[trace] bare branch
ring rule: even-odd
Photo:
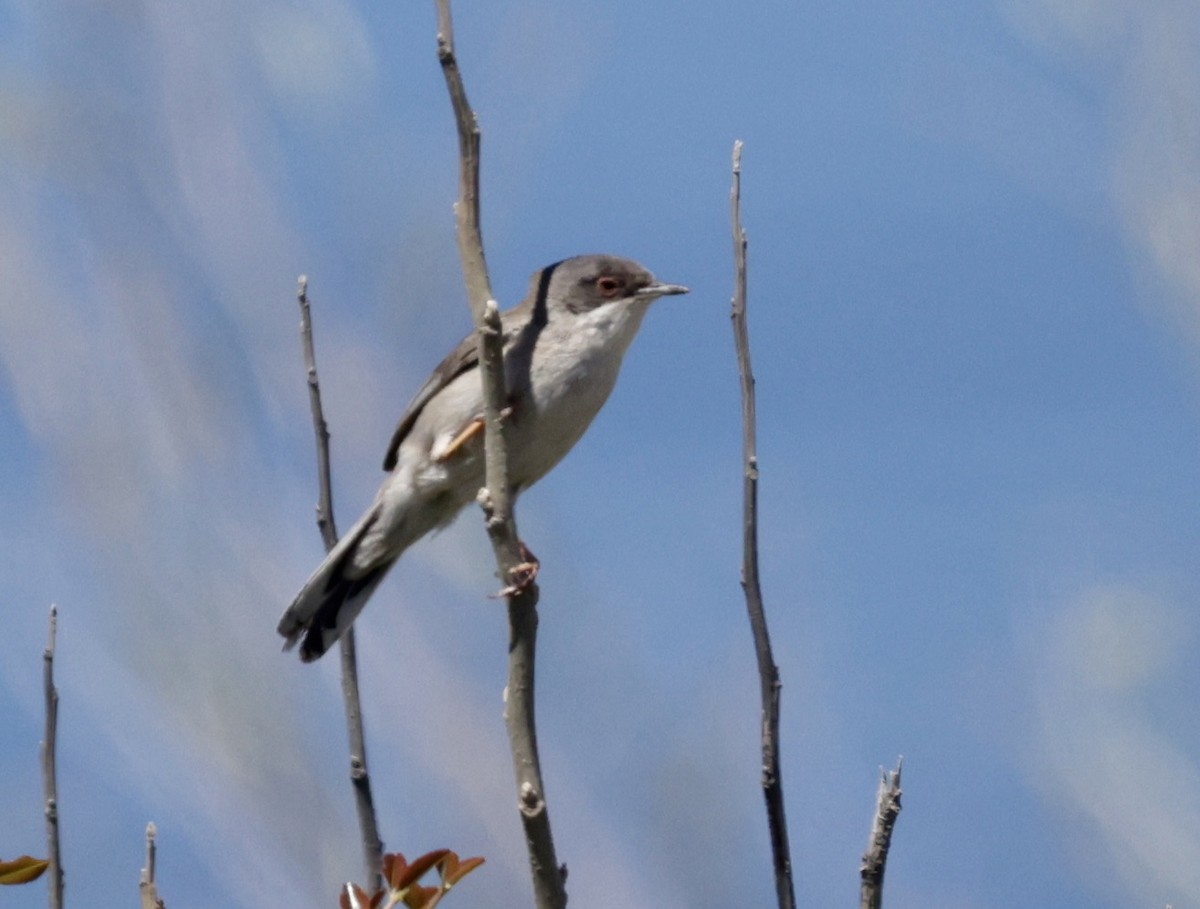
[[[893,829],[901,809],[901,775],[903,759],[899,758],[895,771],[881,771],[881,780],[877,798],[877,803],[868,850],[863,856],[860,871],[861,878],[860,909],[881,909],[884,873]]]
[[[760,583],[758,560],[757,496],[758,470],[756,447],[755,384],[752,371],[746,310],[747,294],[746,235],[741,222],[740,208],[741,154],[743,145],[739,139],[733,146],[731,209],[736,280],[731,312],[740,377],[743,421],[744,486],[743,493],[743,553],[742,584],[754,640],[761,686],[762,732],[762,780],[772,851],[779,909],[791,909],[795,906],[794,888],[779,759],[779,707],[781,686],[778,670],[773,660]]]
[[[50,909],[63,909],[64,876],[61,861],[56,774],[56,736],[58,695],[53,678],[53,664],[56,644],[57,622],[57,607],[52,604],[49,614],[49,626],[48,645],[44,652],[43,675],[46,714],[45,721],[45,736],[42,746],[43,779],[49,860],[48,877]]]
[[[518,581],[518,570],[523,560],[512,505],[513,496],[508,481],[505,404],[506,399],[501,322],[488,275],[480,227],[479,183],[480,133],[477,118],[469,103],[454,51],[453,27],[449,0],[437,0],[439,58],[456,119],[460,156],[460,195],[455,207],[458,244],[472,313],[478,335],[485,415],[486,486],[480,497],[501,580],[506,585],[510,632],[509,660],[505,715],[517,784],[519,804],[531,865],[536,903],[539,909],[566,906],[565,870],[557,864],[537,749],[534,709],[534,680],[538,592],[535,583]]]
[[[335,546],[338,538],[333,512],[329,447],[330,437],[322,406],[321,395],[315,357],[310,306],[307,295],[308,281],[307,276],[301,275],[298,279],[297,297],[301,315],[301,339],[309,394],[310,408],[315,436],[318,471],[319,495],[316,511],[316,519],[327,553]]]
[[[165,909],[163,900],[158,896],[156,880],[156,826],[152,822],[147,825],[146,833],[147,851],[146,866],[142,869],[139,886],[139,890],[141,898],[141,909]]]
[[[350,775],[360,828],[367,884],[373,890],[381,886],[383,845],[379,832],[367,764],[364,727],[358,684],[355,631],[352,625],[340,639],[343,699],[347,722],[350,751]],[[317,451],[319,491],[316,519],[327,553],[337,544],[338,536],[333,511],[328,427],[324,417],[315,357],[310,307],[307,295],[307,277],[300,276],[297,296],[301,312],[301,335]]]

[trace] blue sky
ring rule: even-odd
[[[495,290],[515,304],[536,267],[582,251],[627,254],[693,294],[660,302],[647,320],[611,402],[577,450],[518,506],[522,534],[543,561],[539,720],[548,795],[573,903],[708,908],[771,901],[769,854],[758,783],[757,680],[739,586],[740,419],[728,307],[732,284],[728,208],[730,146],[745,139],[744,218],[751,241],[751,326],[759,396],[763,577],[783,689],[783,767],[801,904],[852,903],[880,766],[905,755],[905,802],[886,879],[889,906],[1200,906],[1200,726],[1195,720],[1200,484],[1200,15],[1185,0],[1002,0],[973,4],[537,3],[458,4],[458,52],[484,132],[484,228]],[[274,621],[319,559],[313,454],[293,295],[296,275],[309,275],[342,527],[370,501],[393,425],[427,372],[470,326],[453,239],[454,131],[435,55],[433,5],[310,0],[36,3],[0,1],[0,564],[5,632],[0,641],[0,856],[42,852],[40,660],[49,603],[59,605],[60,796],[69,902],[108,906],[134,897],[147,820],[160,828],[159,874],[168,906],[333,905],[337,883],[359,873],[335,661],[306,666],[279,653]],[[524,905],[529,890],[501,715],[505,627],[479,516],[469,512],[449,531],[412,549],[359,622],[370,755],[385,842],[410,854],[445,845],[490,860],[455,899],[479,907]],[[4,896],[15,907],[44,905],[35,886]]]

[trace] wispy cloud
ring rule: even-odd
[[[1172,314],[1191,331],[1194,342],[1200,343],[1200,204],[1200,90],[1200,19],[1193,4],[1185,0],[1081,2],[1077,0],[1006,0],[1001,5],[1016,32],[1042,52],[1098,87],[1106,113],[1110,142],[1096,152],[1108,159],[1109,187],[1134,253],[1143,257],[1172,290],[1180,308]]]
[[[23,428],[44,453],[45,484],[70,531],[90,548],[78,561],[98,567],[93,601],[62,604],[62,623],[79,645],[74,663],[61,667],[63,693],[77,706],[67,715],[94,735],[93,758],[111,784],[165,810],[155,820],[194,845],[193,859],[241,906],[309,897],[353,849],[330,823],[332,786],[304,734],[298,711],[337,702],[315,676],[300,693],[282,670],[271,626],[287,590],[296,582],[287,556],[303,548],[280,515],[281,489],[302,479],[271,467],[270,436],[254,428],[250,414],[277,411],[300,376],[290,298],[297,244],[278,198],[275,140],[267,128],[260,78],[244,77],[269,55],[256,40],[269,26],[262,10],[223,3],[207,6],[128,4],[105,27],[108,41],[91,42],[89,16],[60,21],[52,12],[29,11],[24,27],[46,43],[45,78],[10,81],[4,106],[26,119],[6,126],[10,167],[0,185],[0,283],[0,365]],[[308,13],[336,20],[351,46],[362,29],[341,5],[327,4]],[[348,83],[363,78],[364,57],[356,53]],[[300,13],[279,6],[281,25]]]
[[[1101,887],[1115,876],[1130,894],[1156,903],[1180,903],[1200,890],[1200,871],[1194,859],[1200,852],[1200,763],[1180,748],[1178,733],[1162,720],[1154,692],[1171,679],[1179,663],[1191,649],[1196,632],[1195,623],[1179,609],[1134,587],[1100,587],[1088,590],[1053,612],[1047,625],[1031,630],[1025,644],[1031,660],[1034,733],[1024,760],[1050,803],[1064,812],[1073,829],[1074,856]]]
[[[149,809],[165,835],[188,843],[189,857],[230,905],[312,902],[315,894],[329,894],[359,864],[344,777],[344,739],[334,660],[315,668],[281,656],[273,622],[319,547],[309,517],[315,494],[292,291],[303,242],[291,226],[270,110],[276,100],[307,118],[335,108],[372,78],[374,65],[365,27],[351,7],[338,3],[219,4],[126,4],[106,43],[89,43],[88,26],[30,12],[28,28],[56,35],[48,78],[11,88],[4,105],[28,119],[6,123],[12,169],[0,185],[0,363],[22,427],[45,452],[43,469],[65,521],[84,543],[97,580],[93,601],[62,604],[63,623],[79,646],[60,672],[72,722],[89,731],[93,771]],[[364,665],[374,665],[371,736],[384,831],[427,827],[403,818],[442,807],[469,831],[458,848],[483,840],[493,869],[508,880],[498,893],[527,890],[527,864],[513,802],[498,690],[471,685],[472,675],[439,655],[416,614],[382,621],[396,636],[363,637]],[[383,426],[405,403],[379,380],[378,349],[327,326],[318,339],[324,364],[342,378],[327,385],[339,457],[354,462],[369,446],[375,468]],[[599,820],[584,824],[601,887],[631,904],[643,890],[627,866],[619,832]],[[414,561],[477,594],[482,573],[461,556],[462,537],[451,534]],[[397,763],[427,782],[406,806],[396,801]],[[563,810],[589,815],[567,772],[554,782]],[[301,457],[278,455],[279,436],[302,439]],[[406,851],[443,845],[412,840],[387,844]],[[91,81],[89,73],[108,67],[113,82]],[[87,154],[44,154],[42,149],[87,149]]]

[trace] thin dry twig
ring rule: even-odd
[[[740,210],[741,158],[743,144],[739,139],[733,149],[731,209],[736,279],[731,313],[740,375],[743,427],[744,482],[743,487],[743,555],[742,582],[755,648],[761,685],[762,717],[762,780],[772,850],[778,906],[782,909],[791,909],[796,905],[779,759],[779,708],[781,684],[777,667],[774,662],[761,591],[758,562],[757,489],[759,475],[756,450],[755,384],[752,370],[746,308],[747,295],[746,234],[742,226]]]
[[[350,775],[360,827],[366,879],[372,891],[382,885],[382,867],[383,845],[379,832],[367,764],[364,724],[359,693],[355,632],[352,625],[340,639],[343,701],[347,722],[350,751]],[[319,484],[319,495],[316,519],[327,553],[337,544],[338,536],[333,511],[328,427],[324,417],[315,357],[310,307],[307,295],[307,277],[299,276],[297,297],[301,313],[301,335],[312,418],[316,442]]]
[[[51,605],[49,615],[48,645],[44,652],[43,675],[46,715],[45,720],[45,736],[42,746],[42,758],[49,865],[48,871],[49,901],[50,909],[63,909],[64,877],[61,860],[56,773],[56,734],[58,703],[58,694],[53,677],[53,665],[56,645],[57,623],[57,606]]]
[[[438,23],[438,55],[454,111],[460,150],[460,195],[455,207],[458,245],[479,345],[486,426],[485,435],[486,485],[480,496],[502,584],[511,585],[522,559],[508,478],[504,403],[506,398],[501,323],[487,270],[480,227],[479,184],[480,132],[476,116],[469,103],[454,51],[453,27],[449,0],[436,0]],[[505,714],[516,778],[519,806],[531,865],[536,903],[539,909],[566,906],[565,869],[559,866],[553,843],[536,742],[534,684],[538,589],[535,584],[514,584],[515,592],[507,596],[510,631],[508,678]]]
[[[147,855],[146,860],[146,866],[142,869],[139,884],[139,889],[141,900],[141,909],[166,909],[163,901],[158,895],[156,879],[156,825],[152,822],[147,825],[146,834]]]
[[[882,905],[882,895],[884,875],[893,829],[901,809],[901,775],[903,759],[899,758],[895,771],[881,770],[881,780],[877,797],[877,803],[868,850],[863,856],[860,871],[861,878],[860,909],[879,909]]]
[[[307,276],[301,275],[298,279],[297,298],[301,314],[301,337],[312,420],[315,434],[319,489],[318,503],[316,509],[316,521],[327,551],[334,547],[338,539],[333,513],[330,458],[329,451],[330,436],[323,412],[319,381],[315,359],[315,351],[311,319],[311,310],[307,295],[308,281]]]

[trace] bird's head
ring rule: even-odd
[[[585,255],[567,259],[546,267],[533,276],[530,296],[535,302],[535,314],[560,310],[580,314],[610,304],[648,303],[660,297],[688,293],[686,286],[658,282],[651,272],[635,261],[610,255]]]

